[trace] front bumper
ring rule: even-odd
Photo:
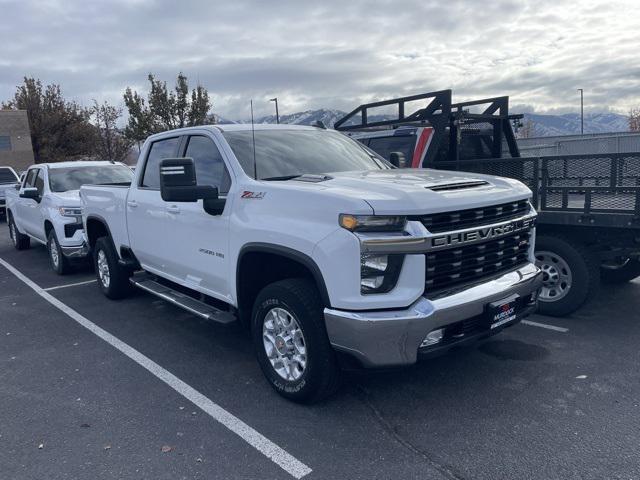
[[[375,367],[408,365],[416,362],[419,353],[428,353],[425,349],[421,350],[420,345],[428,333],[435,329],[450,326],[469,319],[479,318],[484,314],[487,304],[515,294],[525,299],[538,290],[542,283],[542,274],[536,266],[530,263],[517,269],[485,282],[433,300],[421,297],[408,308],[399,310],[357,311],[348,311],[325,308],[324,312],[326,327],[331,344],[338,350],[352,355],[366,367]],[[501,329],[490,330],[488,323],[486,331],[476,331],[467,338],[457,335],[455,340],[428,350],[446,350],[454,346],[495,333]],[[519,316],[512,324],[518,321],[535,309],[535,303],[521,306]]]
[[[89,253],[89,249],[87,244],[83,242],[82,245],[76,246],[61,246],[61,249],[64,256],[68,258],[82,258],[86,257]]]

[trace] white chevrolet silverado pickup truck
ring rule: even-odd
[[[114,164],[104,161],[76,161],[74,162],[44,163],[31,166],[18,186],[7,190],[7,211],[10,235],[16,249],[21,250],[29,248],[32,239],[47,246],[50,264],[55,272],[62,275],[68,272],[71,260],[86,257],[89,251],[85,243],[80,206],[79,191],[81,185],[89,183],[130,183],[132,175],[131,170],[123,164]]]
[[[536,213],[529,203],[531,192],[517,180],[431,170],[399,170],[350,138],[332,130],[285,125],[225,125],[181,129],[154,135],[144,143],[131,186],[83,186],[80,193],[87,240],[93,252],[99,286],[110,299],[124,296],[132,284],[203,317],[224,323],[237,319],[250,329],[259,363],[268,381],[282,395],[295,401],[312,402],[327,395],[336,387],[340,364],[351,359],[366,368],[409,365],[424,357],[485,338],[520,320],[534,310],[542,278],[533,258]]]

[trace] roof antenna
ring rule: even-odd
[[[254,170],[254,177],[256,181],[258,179],[257,168],[256,156],[255,137],[254,119],[253,110],[253,103],[251,98],[250,102],[251,114],[252,137],[253,150]]]

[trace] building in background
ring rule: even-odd
[[[542,156],[565,155],[606,154],[640,152],[640,132],[615,132],[613,133],[603,133],[579,135],[572,135],[537,137],[523,138],[516,139],[522,156]]]
[[[10,166],[17,172],[21,172],[34,162],[27,112],[24,110],[0,110],[0,166]]]

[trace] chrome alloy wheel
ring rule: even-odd
[[[572,284],[572,275],[570,267],[564,259],[553,252],[545,251],[535,251],[536,265],[541,269],[543,276],[543,285],[538,298],[542,301],[551,302],[560,300],[568,294]]]
[[[294,316],[284,308],[276,307],[268,311],[263,320],[263,345],[268,358],[273,368],[281,378],[290,381],[295,381],[301,378],[305,370],[307,361],[306,345],[302,330]]]
[[[54,267],[57,268],[59,264],[60,259],[56,241],[52,238],[49,242],[49,248],[51,260],[53,264]]]
[[[99,278],[104,288],[109,288],[110,280],[110,274],[108,262],[104,250],[99,250],[97,254],[97,267]]]

